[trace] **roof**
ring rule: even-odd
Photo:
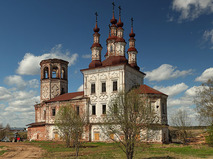
[[[139,85],[141,86],[137,89],[139,89],[139,93],[142,94],[160,94],[168,96],[168,95],[165,94],[159,91],[148,86],[144,84],[145,85]]]
[[[31,127],[36,126],[43,126],[47,124],[44,122],[37,122],[35,123],[31,123],[25,126],[33,126]]]
[[[63,101],[65,101],[70,100],[74,98],[79,96],[83,96],[84,94],[83,90],[82,92],[75,92],[63,94],[51,99],[47,101],[44,101],[48,103],[50,102]]]

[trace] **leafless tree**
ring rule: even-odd
[[[65,106],[62,106],[56,116],[55,123],[56,125],[59,129],[61,134],[65,140],[66,142],[66,146],[69,147],[70,147],[70,143],[72,142],[74,147],[76,151],[76,156],[78,156],[79,152],[79,148],[81,143],[80,139],[83,132],[83,129],[86,123],[85,120],[85,116],[82,114],[77,114],[77,111],[69,104]]]
[[[142,130],[146,130],[149,129],[150,125],[157,122],[158,121],[158,117],[154,110],[152,109],[148,98],[144,95],[139,94],[139,92],[135,89],[127,93],[119,93],[118,96],[109,103],[109,108],[107,112],[107,114],[104,120],[105,121],[103,127],[102,125],[102,130],[108,137],[109,138],[115,142],[117,142],[119,146],[126,155],[126,159],[132,159],[134,155],[134,150],[137,142],[146,138],[142,136]],[[112,138],[112,134],[116,136]]]
[[[198,113],[200,118],[199,118],[201,122],[202,123],[206,125],[213,125],[213,78],[212,78],[205,82],[201,85],[200,89],[197,90],[196,96],[194,100],[195,104],[196,104],[196,108],[197,112]]]
[[[191,133],[187,130],[187,126],[191,126],[191,121],[186,111],[187,110],[178,110],[178,112],[176,112],[176,113],[172,115],[171,120],[171,125],[175,126],[178,130],[176,133],[177,137],[182,141],[182,143],[186,144],[187,140],[188,136],[189,138],[189,133]]]
[[[199,118],[201,123],[206,125],[209,126],[207,132],[208,132],[208,136],[206,136],[206,142],[211,146],[213,146],[213,78],[211,78],[206,82],[205,82],[202,84],[200,89],[198,90],[195,98],[194,101],[196,105],[196,109],[198,114],[199,114]]]

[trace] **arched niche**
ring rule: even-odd
[[[51,71],[52,75],[52,78],[59,78],[59,70],[57,66],[53,66],[52,69],[52,73]]]
[[[43,79],[48,79],[49,77],[49,68],[47,67],[46,66],[43,70]]]
[[[67,79],[66,69],[63,67],[62,66],[61,75],[61,79]]]

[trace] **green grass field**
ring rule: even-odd
[[[161,158],[172,158],[170,159],[179,158],[213,158],[213,148],[206,145],[193,145],[171,144],[165,145],[159,144],[144,144],[137,146],[135,150],[135,154],[134,158],[137,159],[141,159],[156,158],[160,159]],[[84,143],[80,149],[79,158],[82,159],[106,159],[110,158],[114,159],[125,158],[125,155],[123,151],[114,143],[102,143],[98,142],[100,143]],[[32,142],[32,145],[33,144],[40,147],[46,151],[44,158],[75,158],[75,153],[74,148],[66,148],[64,144],[61,142],[55,142],[46,141],[42,142]]]

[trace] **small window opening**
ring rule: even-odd
[[[93,84],[95,83],[91,84],[91,94],[95,93],[95,84]]]
[[[94,104],[92,107],[92,115],[96,115],[96,106]]]
[[[52,74],[52,78],[58,78],[58,68],[57,67],[53,67]]]
[[[54,107],[52,110],[52,116],[55,116],[56,112]]]
[[[79,106],[76,106],[76,114],[79,115],[80,113],[80,111]]]
[[[42,119],[46,120],[46,110],[43,111],[44,118]]]
[[[44,79],[48,79],[49,78],[48,67],[45,67],[44,70]]]
[[[106,83],[104,81],[102,84],[102,92],[106,92]]]
[[[64,94],[65,92],[64,88],[61,89],[61,94]]]
[[[165,104],[162,104],[162,113],[165,114]]]
[[[62,68],[61,75],[61,79],[66,79],[65,70],[65,68]]]
[[[102,114],[106,114],[106,105],[102,105]]]
[[[113,81],[113,91],[117,91],[117,81]]]

